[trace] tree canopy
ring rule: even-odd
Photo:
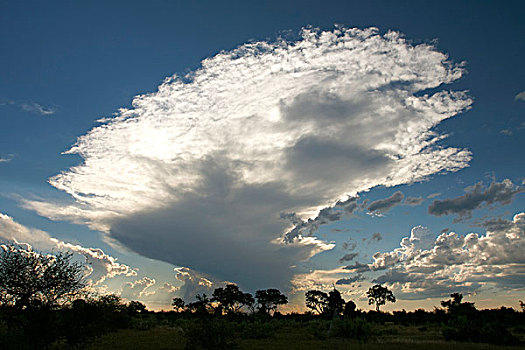
[[[240,311],[243,306],[249,306],[253,305],[254,301],[253,296],[249,293],[245,293],[241,291],[237,285],[233,284],[229,284],[224,288],[216,288],[213,293],[211,300],[220,304],[220,305],[227,313]]]
[[[265,290],[260,290],[256,291],[256,297],[258,305],[259,311],[263,313],[270,313],[270,311],[275,311],[279,305],[288,304],[288,298],[277,289],[267,289]]]
[[[0,251],[0,305],[14,306],[21,309],[33,306],[54,306],[67,298],[78,294],[86,285],[84,278],[84,264],[72,261],[72,253],[64,253],[60,252],[54,255],[46,255],[35,251],[30,247],[25,248],[19,245],[11,244],[1,246]]]
[[[379,312],[380,310],[380,306],[386,304],[387,300],[389,302],[395,303],[396,299],[392,292],[386,287],[381,286],[380,284],[376,284],[367,291],[368,301],[369,305],[376,304],[376,311]]]

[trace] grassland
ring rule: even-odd
[[[510,350],[525,349],[523,341],[523,334],[517,334],[523,343],[517,345],[503,346],[479,343],[457,342],[446,341],[443,337],[439,326],[422,327],[397,325],[374,325],[371,336],[366,340],[347,339],[323,334],[327,327],[321,326],[321,331],[314,329],[320,324],[292,324],[280,323],[269,327],[274,329],[266,335],[253,337],[239,329],[227,330],[232,332],[229,344],[222,344],[223,348],[252,349],[280,349],[284,350],[305,349],[346,349],[367,350],[378,349],[443,350],[454,349],[477,350],[502,349]],[[113,349],[185,349],[188,337],[183,326],[175,324],[156,326],[148,330],[138,330],[126,329],[104,335],[97,339],[87,347],[92,350]],[[202,334],[204,338],[210,334]],[[193,348],[190,344],[189,348]],[[213,344],[210,348],[214,348]]]

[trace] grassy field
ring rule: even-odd
[[[373,336],[366,341],[360,341],[335,337],[327,337],[320,339],[319,335],[312,334],[312,329],[309,325],[299,326],[288,326],[278,327],[269,337],[260,339],[252,339],[240,336],[236,336],[233,343],[227,348],[250,349],[281,349],[285,350],[302,349],[348,349],[365,350],[379,349],[442,350],[453,349],[478,350],[501,349],[512,350],[525,348],[523,345],[509,346],[501,346],[478,343],[463,343],[449,342],[444,340],[438,327],[433,328],[395,325],[377,326]],[[88,348],[92,350],[113,349],[185,349],[186,339],[183,329],[179,326],[158,326],[148,330],[122,330],[104,335],[92,343]]]

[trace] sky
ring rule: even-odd
[[[208,293],[231,282],[247,292],[277,287],[291,299],[284,311],[304,310],[304,291],[337,289],[363,309],[367,309],[366,290],[376,283],[388,286],[399,300],[384,310],[432,308],[456,291],[480,307],[517,306],[525,296],[525,165],[523,153],[525,146],[525,5],[519,1],[403,1],[265,1],[108,1],[0,1],[0,241],[25,243],[42,252],[69,251],[86,264],[86,278],[97,293],[117,293],[127,300],[141,300],[152,310],[169,309],[174,296],[193,301],[196,293]]]

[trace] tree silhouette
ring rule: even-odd
[[[183,299],[178,297],[174,297],[172,301],[172,305],[177,312],[183,311],[185,307],[185,303]]]
[[[146,309],[146,305],[141,302],[137,301],[130,301],[127,305],[126,307],[127,311],[133,314],[136,313],[143,313],[147,311]]]
[[[476,311],[474,303],[470,302],[462,302],[464,296],[460,293],[451,293],[451,299],[445,301],[441,301],[441,305],[446,308],[449,313],[454,314],[454,313],[459,314],[468,314]]]
[[[345,302],[340,293],[337,289],[334,288],[333,290],[329,292],[328,299],[328,311],[330,315],[339,315],[343,310],[343,309]]]
[[[348,300],[350,301],[346,302],[344,307],[343,314],[346,316],[353,316],[356,312],[356,304],[352,300]]]
[[[396,299],[392,292],[386,287],[381,286],[380,284],[376,284],[367,291],[368,301],[369,305],[376,304],[376,311],[379,312],[380,310],[380,306],[386,304],[387,300],[389,302],[395,303]]]
[[[243,306],[250,306],[254,303],[254,299],[250,293],[244,293],[240,290],[238,286],[234,284],[229,284],[224,288],[216,288],[212,295],[212,301],[218,302],[223,309],[228,313],[235,312],[239,312]]]
[[[310,290],[305,293],[305,300],[306,306],[319,314],[324,314],[328,305],[329,297],[327,293],[317,290]]]
[[[257,299],[258,307],[259,312],[269,314],[271,310],[275,311],[279,305],[288,304],[288,298],[277,289],[267,289],[265,290],[260,290],[256,291],[255,299]]]
[[[48,306],[52,307],[69,298],[79,294],[86,285],[84,278],[84,265],[72,261],[72,253],[59,253],[55,255],[45,255],[35,251],[31,247],[27,248],[11,244],[0,247],[0,305],[13,306],[20,309],[24,309],[33,306]]]
[[[197,294],[196,297],[197,301],[188,304],[188,308],[193,311],[197,313],[203,313],[201,314],[208,313],[208,311],[209,305],[211,300],[205,294],[199,295],[201,294]]]

